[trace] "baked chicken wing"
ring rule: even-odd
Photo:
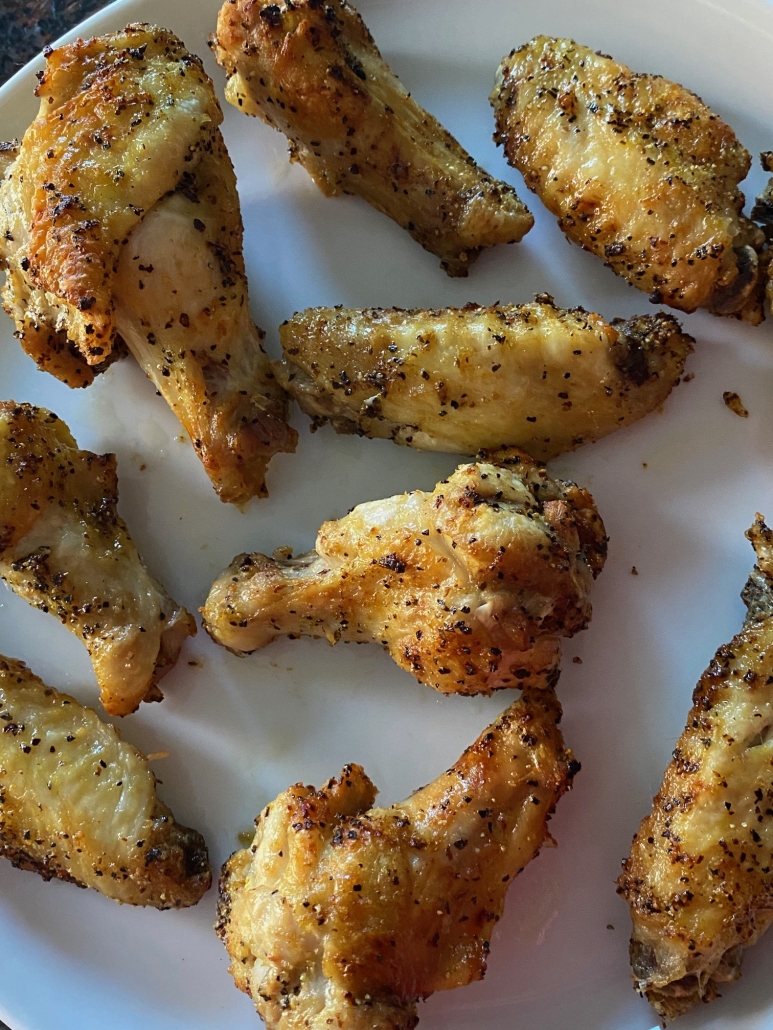
[[[170,597],[146,569],[117,510],[118,489],[115,456],[81,451],[64,423],[51,412],[29,405],[0,402],[0,575],[16,593],[35,607],[55,616],[87,645],[105,708],[111,715],[125,715],[137,709],[142,702],[162,699],[157,683],[177,661],[184,639],[197,631],[193,617]]]
[[[492,928],[501,916],[509,883],[551,838],[546,822],[580,766],[565,748],[557,724],[561,711],[552,691],[538,691],[522,697],[468,749],[450,770],[403,802],[386,809],[371,808],[377,791],[360,766],[349,766],[318,790],[298,783],[283,793],[260,814],[252,847],[235,853],[223,868],[217,929],[227,948],[236,985],[252,997],[269,1030],[412,1030],[418,1021],[415,1003],[434,992],[465,985],[484,976]]]
[[[630,904],[633,926],[630,952],[635,984],[664,1018],[675,1018],[700,1001],[714,1000],[719,985],[739,978],[744,950],[754,944],[773,920],[773,609],[773,534],[759,515],[748,535],[756,551],[757,563],[742,594],[748,610],[743,629],[728,645],[720,648],[695,689],[693,705],[650,814],[641,825],[619,881],[619,892]]]
[[[279,329],[285,361],[275,366],[279,380],[317,425],[329,420],[337,431],[390,439],[416,448],[469,454],[503,446],[519,446],[536,458],[546,460],[600,438],[658,408],[678,381],[693,343],[671,316],[662,314],[606,323],[599,315],[558,309],[548,295],[539,295],[535,304],[482,307],[476,305],[435,311],[312,309],[297,314]]]
[[[585,628],[590,618],[589,587],[606,559],[604,527],[589,493],[570,483],[554,481],[524,454],[509,450],[461,467],[431,492],[417,491],[357,506],[342,519],[322,524],[314,551],[297,557],[271,559],[261,554],[240,555],[213,585],[203,611],[205,628],[217,642],[240,654],[261,648],[280,635],[325,637],[330,641],[379,641],[402,668],[443,693],[479,694],[501,688],[551,685],[557,680],[561,639]]]
[[[289,137],[291,160],[300,162],[321,190],[329,196],[345,193],[358,195],[406,229],[426,249],[438,257],[449,275],[463,276],[482,248],[519,241],[533,225],[532,217],[511,186],[488,175],[434,117],[418,105],[384,61],[360,16],[346,0],[289,0],[283,3],[268,3],[263,0],[226,0],[220,12],[214,46],[215,57],[229,75],[225,98],[247,114],[257,116]]]
[[[741,213],[745,199],[738,186],[750,169],[750,156],[730,128],[691,92],[660,76],[635,73],[624,65],[568,40],[538,36],[503,60],[491,100],[496,114],[496,142],[503,145],[509,162],[522,172],[528,186],[559,219],[559,225],[572,241],[603,258],[615,272],[659,302],[690,313],[701,306],[721,315],[732,314],[756,324],[763,318],[758,252],[764,239],[760,230]]]
[[[234,173],[218,127],[223,118],[213,88],[200,63],[171,32],[135,24],[122,32],[70,44],[51,52],[37,90],[42,105],[0,183],[0,253],[7,270],[4,304],[16,323],[20,343],[39,365],[72,386],[87,385],[125,342],[181,420],[222,500],[240,503],[265,492],[265,469],[273,453],[295,449],[295,432],[286,425],[286,400],[274,379],[249,312],[242,249],[242,228]]]
[[[211,876],[206,846],[200,834],[175,822],[170,809],[156,796],[156,780],[144,755],[121,739],[116,728],[102,722],[93,710],[47,686],[22,663],[0,655],[0,853],[20,868],[35,871],[48,880],[54,877],[95,889],[120,902],[166,909],[195,905],[210,886]]]

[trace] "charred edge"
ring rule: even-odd
[[[612,347],[612,358],[621,375],[638,387],[642,386],[658,373],[662,359],[667,348],[674,337],[680,337],[685,349],[685,355],[692,351],[693,338],[682,333],[680,325],[671,315],[661,314],[654,316],[642,316],[626,320],[615,319],[611,324],[618,332],[618,337]]]

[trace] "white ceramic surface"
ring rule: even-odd
[[[484,982],[431,999],[419,1008],[423,1030],[645,1030],[657,1024],[650,1008],[631,991],[627,964],[628,912],[613,890],[615,877],[684,722],[693,685],[717,647],[738,631],[743,611],[738,595],[753,562],[743,534],[758,509],[773,519],[773,320],[756,329],[698,314],[683,319],[699,343],[688,367],[696,379],[679,387],[661,414],[553,464],[552,469],[591,487],[611,535],[609,562],[595,588],[593,625],[568,645],[559,690],[565,708],[564,733],[584,767],[551,824],[559,849],[545,851],[512,886]],[[239,179],[253,314],[277,352],[277,325],[296,310],[314,304],[437,306],[475,301],[526,301],[539,290],[615,317],[650,311],[646,296],[626,286],[593,257],[570,245],[493,145],[488,95],[499,58],[538,32],[571,36],[641,69],[665,74],[693,88],[733,126],[756,160],[745,190],[750,198],[765,181],[755,155],[773,146],[769,99],[773,91],[773,9],[761,0],[473,0],[362,0],[360,7],[384,54],[408,87],[490,171],[515,184],[535,214],[536,226],[522,244],[484,253],[467,280],[453,280],[399,228],[355,198],[325,199],[300,167],[288,166],[284,137],[226,106],[224,132]],[[362,761],[389,803],[439,774],[509,701],[504,693],[489,699],[442,698],[397,669],[377,646],[329,645],[322,641],[282,641],[243,661],[217,648],[200,632],[164,684],[166,700],[122,721],[121,731],[146,751],[170,751],[157,765],[164,796],[180,818],[204,831],[217,869],[262,806],[292,781],[321,782],[348,761]],[[118,452],[122,512],[147,562],[176,597],[195,610],[215,575],[241,550],[312,547],[317,525],[361,501],[435,483],[457,463],[452,456],[423,455],[383,442],[337,437],[328,428],[312,436],[298,412],[299,452],[272,461],[269,500],[253,502],[244,514],[219,502],[168,408],[131,360],[118,364],[87,391],[74,392],[36,369],[13,340],[11,322],[0,312],[0,396],[49,406],[67,421],[82,447]],[[0,1015],[15,1030],[248,1030],[259,1025],[250,1001],[232,986],[223,949],[213,934],[214,890],[192,911],[160,913],[117,906],[96,893],[41,879],[0,862]],[[97,693],[86,651],[54,619],[33,610],[0,585],[0,652],[21,658],[50,683],[94,704]],[[219,0],[120,0],[70,35],[113,31],[132,19],[154,21],[175,30],[204,60],[220,91],[224,81],[206,49]],[[683,1030],[773,1027],[772,934],[747,957],[743,979],[720,1001],[681,1020]],[[0,89],[0,139],[21,134],[37,108],[32,92],[37,61]],[[721,402],[724,390],[738,390],[751,415],[742,421]]]

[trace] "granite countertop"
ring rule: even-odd
[[[6,80],[48,44],[106,4],[106,0],[0,0],[0,84]]]

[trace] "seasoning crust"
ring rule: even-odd
[[[720,315],[733,315],[757,325],[763,318],[763,280],[759,253],[765,240],[761,230],[742,214],[744,196],[737,186],[749,174],[750,156],[730,128],[692,92],[660,76],[636,73],[623,64],[569,40],[538,36],[503,59],[491,98],[496,120],[495,141],[503,146],[509,162],[523,173],[527,185],[559,219],[559,226],[572,241],[601,257],[614,272],[651,296],[652,301],[690,312],[702,307]]]
[[[230,970],[238,988],[251,996],[269,1030],[335,1026],[356,1030],[412,1030],[418,1022],[416,1002],[437,991],[465,985],[484,977],[492,930],[502,914],[508,885],[545,844],[553,844],[546,822],[579,768],[558,731],[560,708],[552,690],[523,694],[467,751],[452,768],[404,802],[385,809],[372,807],[377,791],[360,766],[352,764],[318,790],[298,783],[278,796],[258,817],[252,846],[233,855],[222,869],[217,930],[231,958]]]
[[[551,479],[545,470],[522,453],[511,449],[463,465],[431,492],[417,491],[357,506],[346,517],[322,525],[314,551],[296,558],[242,553],[214,583],[202,612],[205,628],[215,641],[238,653],[250,652],[283,635],[325,637],[330,641],[381,642],[401,668],[442,693],[487,694],[498,688],[553,685],[557,681],[561,639],[584,629],[590,619],[589,588],[605,562],[607,542],[603,524],[590,494],[576,485]]]
[[[64,422],[46,409],[0,401],[0,577],[31,605],[57,618],[88,647],[105,709],[110,715],[126,715],[136,710],[142,701],[162,700],[158,682],[175,665],[185,638],[196,633],[195,619],[149,574],[117,510],[118,492],[115,454],[100,455],[80,450]]]
[[[279,4],[256,0],[226,0],[220,11],[212,49],[228,76],[226,99],[246,114],[256,115],[289,138],[291,160],[300,162],[320,189],[329,197],[343,193],[358,195],[406,229],[426,249],[437,256],[450,276],[464,276],[482,248],[519,241],[533,225],[532,217],[511,186],[488,175],[441,124],[412,98],[381,56],[358,12],[344,0],[298,0]]]
[[[718,651],[698,683],[684,733],[679,739],[652,808],[635,837],[617,889],[630,906],[633,925],[630,952],[635,985],[663,1018],[672,1019],[699,1003],[716,999],[720,985],[739,978],[743,953],[763,935],[773,917],[773,578],[773,534],[759,514],[748,534],[758,560],[742,594],[748,612],[742,631]]]
[[[260,342],[261,334],[250,318],[242,252],[243,233],[234,173],[218,127],[223,117],[211,82],[200,63],[170,31],[138,23],[118,33],[75,42],[49,52],[38,86],[41,110],[20,144],[5,151],[5,175],[0,185],[0,265],[6,266],[5,307],[15,322],[20,343],[40,367],[71,386],[86,386],[129,348],[180,419],[221,499],[238,503],[266,494],[265,469],[274,452],[294,450],[297,435],[286,424],[286,399],[275,382]]]
[[[46,880],[56,878],[94,889],[119,902],[165,909],[195,905],[211,885],[211,874],[206,846],[200,834],[176,822],[169,808],[156,796],[156,779],[140,751],[122,741],[116,728],[102,722],[93,710],[46,685],[21,662],[0,656],[0,853],[18,867],[39,873]]]
[[[314,308],[298,313],[279,328],[284,360],[274,365],[279,381],[317,425],[330,421],[337,432],[389,439],[419,449],[474,454],[481,450],[513,445],[544,461],[603,437],[647,414],[662,404],[679,380],[693,342],[673,317],[664,313],[608,323],[598,314],[557,308],[549,295],[541,294],[533,304],[484,307],[474,304],[441,310]]]

